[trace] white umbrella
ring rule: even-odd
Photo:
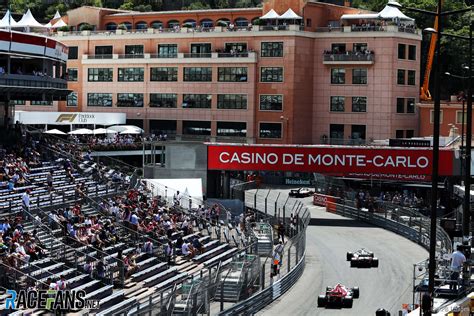
[[[122,132],[128,130],[137,130],[141,132],[142,134],[144,131],[144,130],[136,126],[130,125],[116,125],[108,128],[108,129],[113,130],[118,132]]]
[[[66,135],[66,133],[61,131],[57,129],[50,129],[52,130],[48,130],[42,133],[46,134],[62,135]]]
[[[83,129],[78,129],[70,132],[67,134],[72,135],[89,135],[93,134],[93,131],[89,129],[81,128]]]
[[[140,130],[136,129],[129,129],[125,130],[119,133],[122,134],[140,134],[144,133]]]
[[[103,128],[99,128],[94,130],[93,129],[93,133],[94,135],[103,134],[115,134],[119,132],[112,130]]]

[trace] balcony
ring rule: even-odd
[[[55,100],[66,97],[70,92],[67,88],[67,81],[64,79],[54,78],[46,76],[23,75],[15,74],[5,74],[0,76],[0,93],[4,94],[9,93],[11,99],[20,99],[35,100],[37,97],[41,99],[41,94],[45,94]]]
[[[415,27],[404,26],[390,25],[348,25],[350,26],[336,27],[318,27],[315,31],[319,33],[327,33],[325,32],[337,33],[366,32],[379,32],[400,33],[404,33],[416,35],[420,35],[421,34],[420,30]]]
[[[338,64],[351,64],[366,65],[370,65],[374,63],[375,59],[375,54],[372,52],[350,52],[342,53],[324,52],[323,55],[323,64],[333,65]]]
[[[212,64],[227,63],[257,63],[257,56],[256,52],[250,51],[245,52],[231,53],[224,52],[200,53],[193,53],[161,54],[155,54],[127,55],[112,54],[102,55],[81,55],[83,64],[143,64],[145,63],[150,64],[172,64],[183,63],[190,64],[203,62]]]

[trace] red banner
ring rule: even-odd
[[[311,172],[331,174],[348,174],[352,173],[363,174],[422,175],[430,175],[432,170],[432,151],[428,149],[406,149],[359,147],[325,146],[280,146],[258,145],[209,145],[208,146],[208,170],[233,170]],[[452,175],[453,167],[453,150],[440,150],[439,175]]]
[[[336,210],[336,197],[322,194],[316,192],[313,196],[313,204],[316,205],[326,207],[326,210],[330,212],[335,212]]]

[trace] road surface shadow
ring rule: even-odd
[[[373,228],[377,228],[377,226],[374,226],[368,223],[363,222],[350,219],[339,219],[317,218],[311,218],[310,221],[309,225],[312,226],[324,226],[345,227],[354,227]]]

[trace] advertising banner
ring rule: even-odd
[[[431,175],[432,167],[432,151],[428,149],[409,149],[374,147],[313,146],[279,146],[257,145],[232,145],[208,144],[208,170],[215,170],[279,171],[302,172],[312,172],[328,174],[389,174],[398,176],[407,175],[411,177],[418,175]],[[443,176],[453,175],[453,150],[440,150],[439,174]]]
[[[336,211],[336,207],[335,203],[337,202],[337,198],[333,196],[326,195],[318,193],[313,194],[313,203],[314,205],[326,207],[326,210],[330,212],[334,212]]]

